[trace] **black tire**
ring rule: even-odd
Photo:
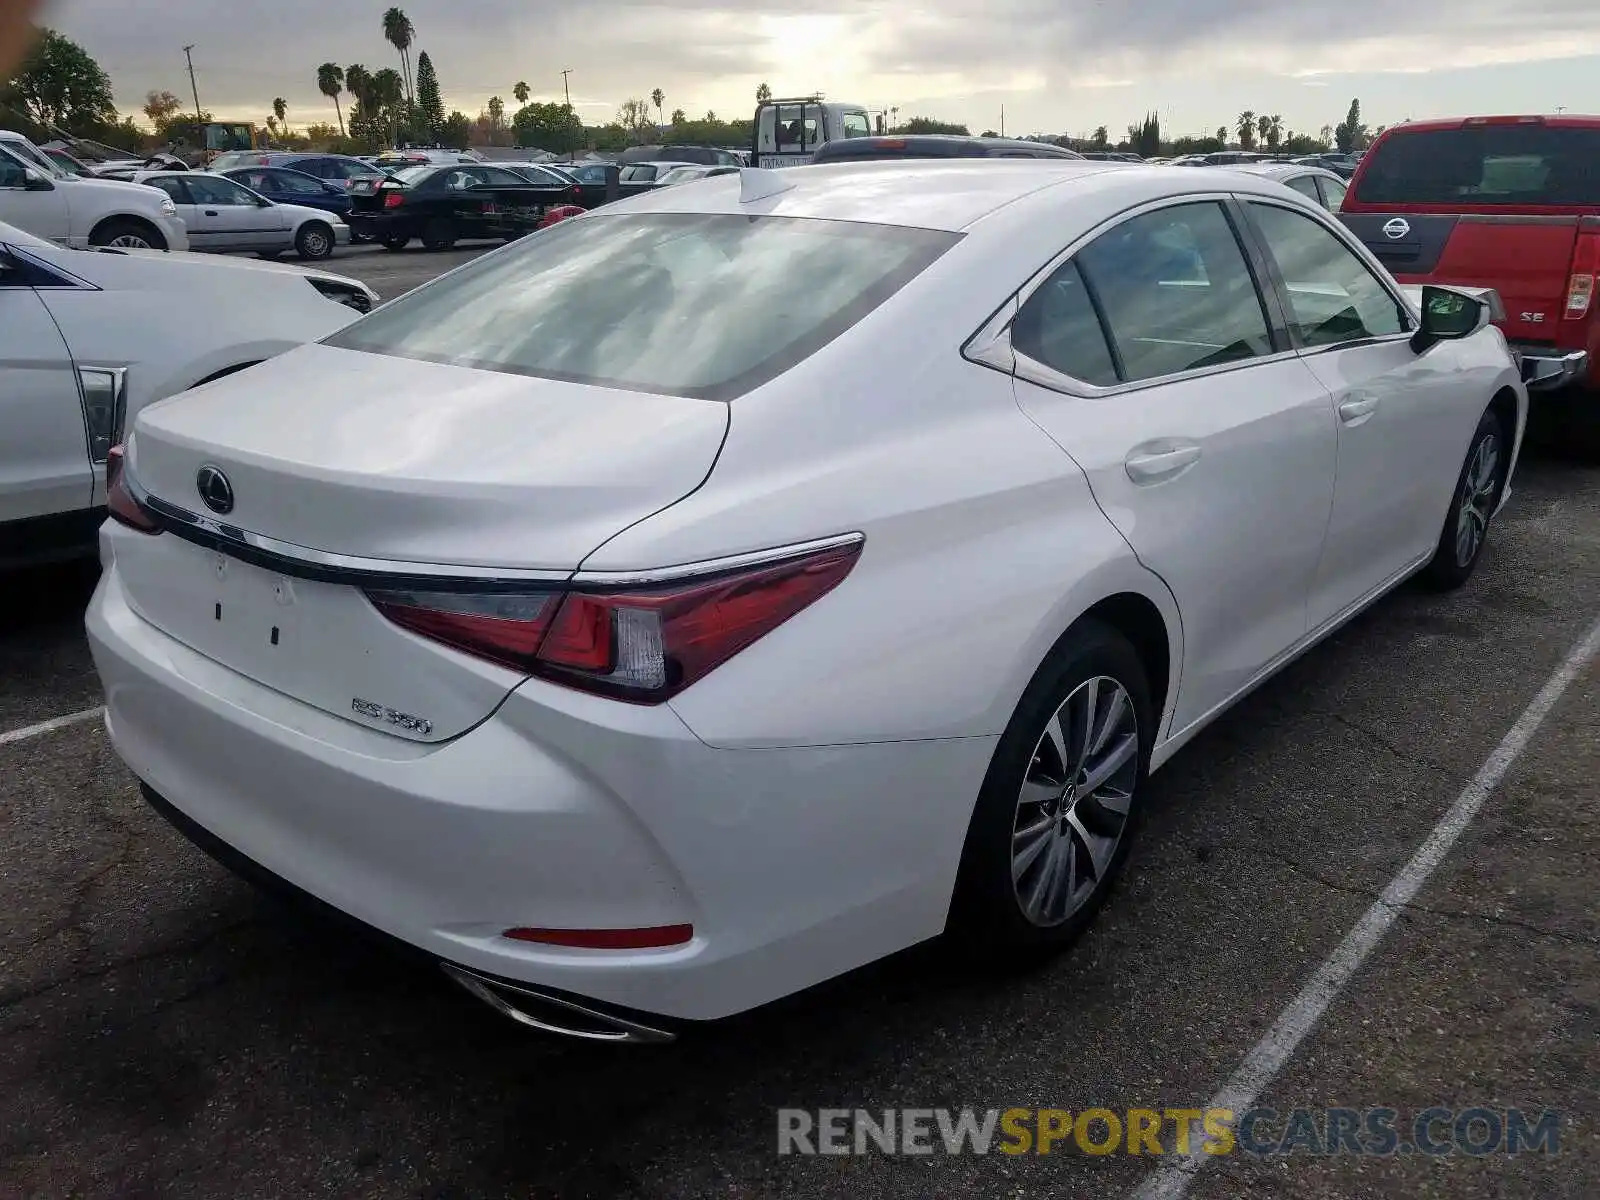
[[[1456,590],[1468,581],[1482,556],[1492,518],[1502,492],[1512,444],[1500,419],[1490,410],[1481,417],[1467,450],[1434,555],[1419,577],[1425,586],[1438,591]]]
[[[427,222],[421,236],[422,244],[427,251],[443,251],[451,249],[459,239],[454,223],[447,218],[435,218]]]
[[[295,243],[296,254],[303,260],[312,261],[324,260],[331,257],[337,242],[332,226],[319,221],[309,221],[297,231]]]
[[[146,248],[165,251],[168,247],[166,240],[159,230],[147,222],[132,218],[112,218],[97,226],[90,234],[89,242],[91,246],[112,247],[120,243],[127,248]]]
[[[411,241],[410,237],[392,236],[381,239],[381,243],[384,249],[391,252],[397,252],[405,249]]]
[[[1119,875],[1138,825],[1138,813],[1155,727],[1150,688],[1142,662],[1127,638],[1100,622],[1087,619],[1068,632],[1036,672],[995,750],[969,825],[947,928],[947,942],[970,962],[999,967],[1027,966],[1068,947],[1092,920]],[[1132,733],[1120,721],[1108,746],[1133,744],[1128,758],[1103,793],[1067,791],[1053,805],[1033,805],[1022,795],[1025,783],[1037,795],[1043,779],[1058,782],[1074,777],[1080,740],[1069,730],[1065,770],[1044,733],[1065,703],[1073,702],[1094,682],[1106,709],[1131,708]],[[1115,828],[1115,843],[1092,877],[1062,885],[1069,892],[1059,909],[1029,917],[1023,892],[1032,893],[1058,847],[1050,844],[1014,879],[1013,849],[1021,833],[1048,825],[1045,835],[1091,863],[1083,830],[1095,832],[1097,844]],[[1068,825],[1067,810],[1077,815],[1077,825]],[[1120,804],[1126,812],[1114,813],[1107,803]],[[1106,683],[1114,680],[1122,699]]]

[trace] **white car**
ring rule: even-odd
[[[291,204],[277,204],[233,180],[207,171],[146,171],[135,174],[134,181],[164,191],[187,226],[191,248],[198,251],[252,251],[269,257],[293,250],[301,259],[314,261],[331,257],[336,246],[350,244],[351,229],[341,217],[321,209]]]
[[[1230,169],[1248,173],[1280,183],[1298,192],[1332,212],[1339,213],[1348,187],[1347,181],[1331,170],[1313,165],[1288,163],[1239,164]]]
[[[1452,587],[1473,572],[1521,442],[1527,398],[1487,293],[1431,289],[1422,312],[1329,214],[1274,184],[1232,171],[987,159],[754,170],[609,206],[477,259],[324,340],[142,414],[119,462],[88,626],[113,744],[158,807],[201,842],[435,956],[459,982],[521,1020],[581,1036],[638,1040],[753,1007],[945,932],[1004,957],[1063,947],[1090,918],[1121,864],[1146,775],[1264,678],[1413,573]]]
[[[104,468],[109,448],[121,438],[123,426],[147,404],[336,331],[377,303],[372,289],[354,280],[307,269],[152,251],[73,251],[4,225],[0,225],[0,565],[8,567],[92,550],[105,512]]]
[[[107,246],[181,251],[190,247],[185,227],[171,199],[159,191],[130,182],[75,176],[59,167],[21,135],[0,130],[0,220],[51,242],[70,247]]]

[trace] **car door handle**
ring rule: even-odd
[[[1351,395],[1337,406],[1340,418],[1346,424],[1358,424],[1373,414],[1379,402],[1375,395],[1362,393]]]
[[[204,210],[204,215],[214,217],[218,215],[217,210],[209,209]]]
[[[1162,482],[1178,475],[1194,464],[1201,457],[1201,447],[1193,443],[1168,440],[1142,444],[1131,451],[1125,460],[1125,470],[1132,481],[1138,484]]]

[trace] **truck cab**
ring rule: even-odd
[[[826,102],[819,94],[807,97],[771,99],[758,103],[753,122],[754,140],[751,164],[762,168],[777,168],[801,165],[811,162],[818,148],[828,142],[873,135],[874,128],[866,108],[855,104]]]

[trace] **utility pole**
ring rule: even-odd
[[[183,47],[187,62],[195,108],[197,122],[203,122],[203,118],[199,100],[192,58],[193,43]]]
[[[571,106],[569,82],[568,78],[572,69],[568,68],[562,70],[564,93],[566,105],[570,111]]]
[[[1002,104],[1000,108],[1000,136],[1005,137],[1005,124],[1004,105]]]

